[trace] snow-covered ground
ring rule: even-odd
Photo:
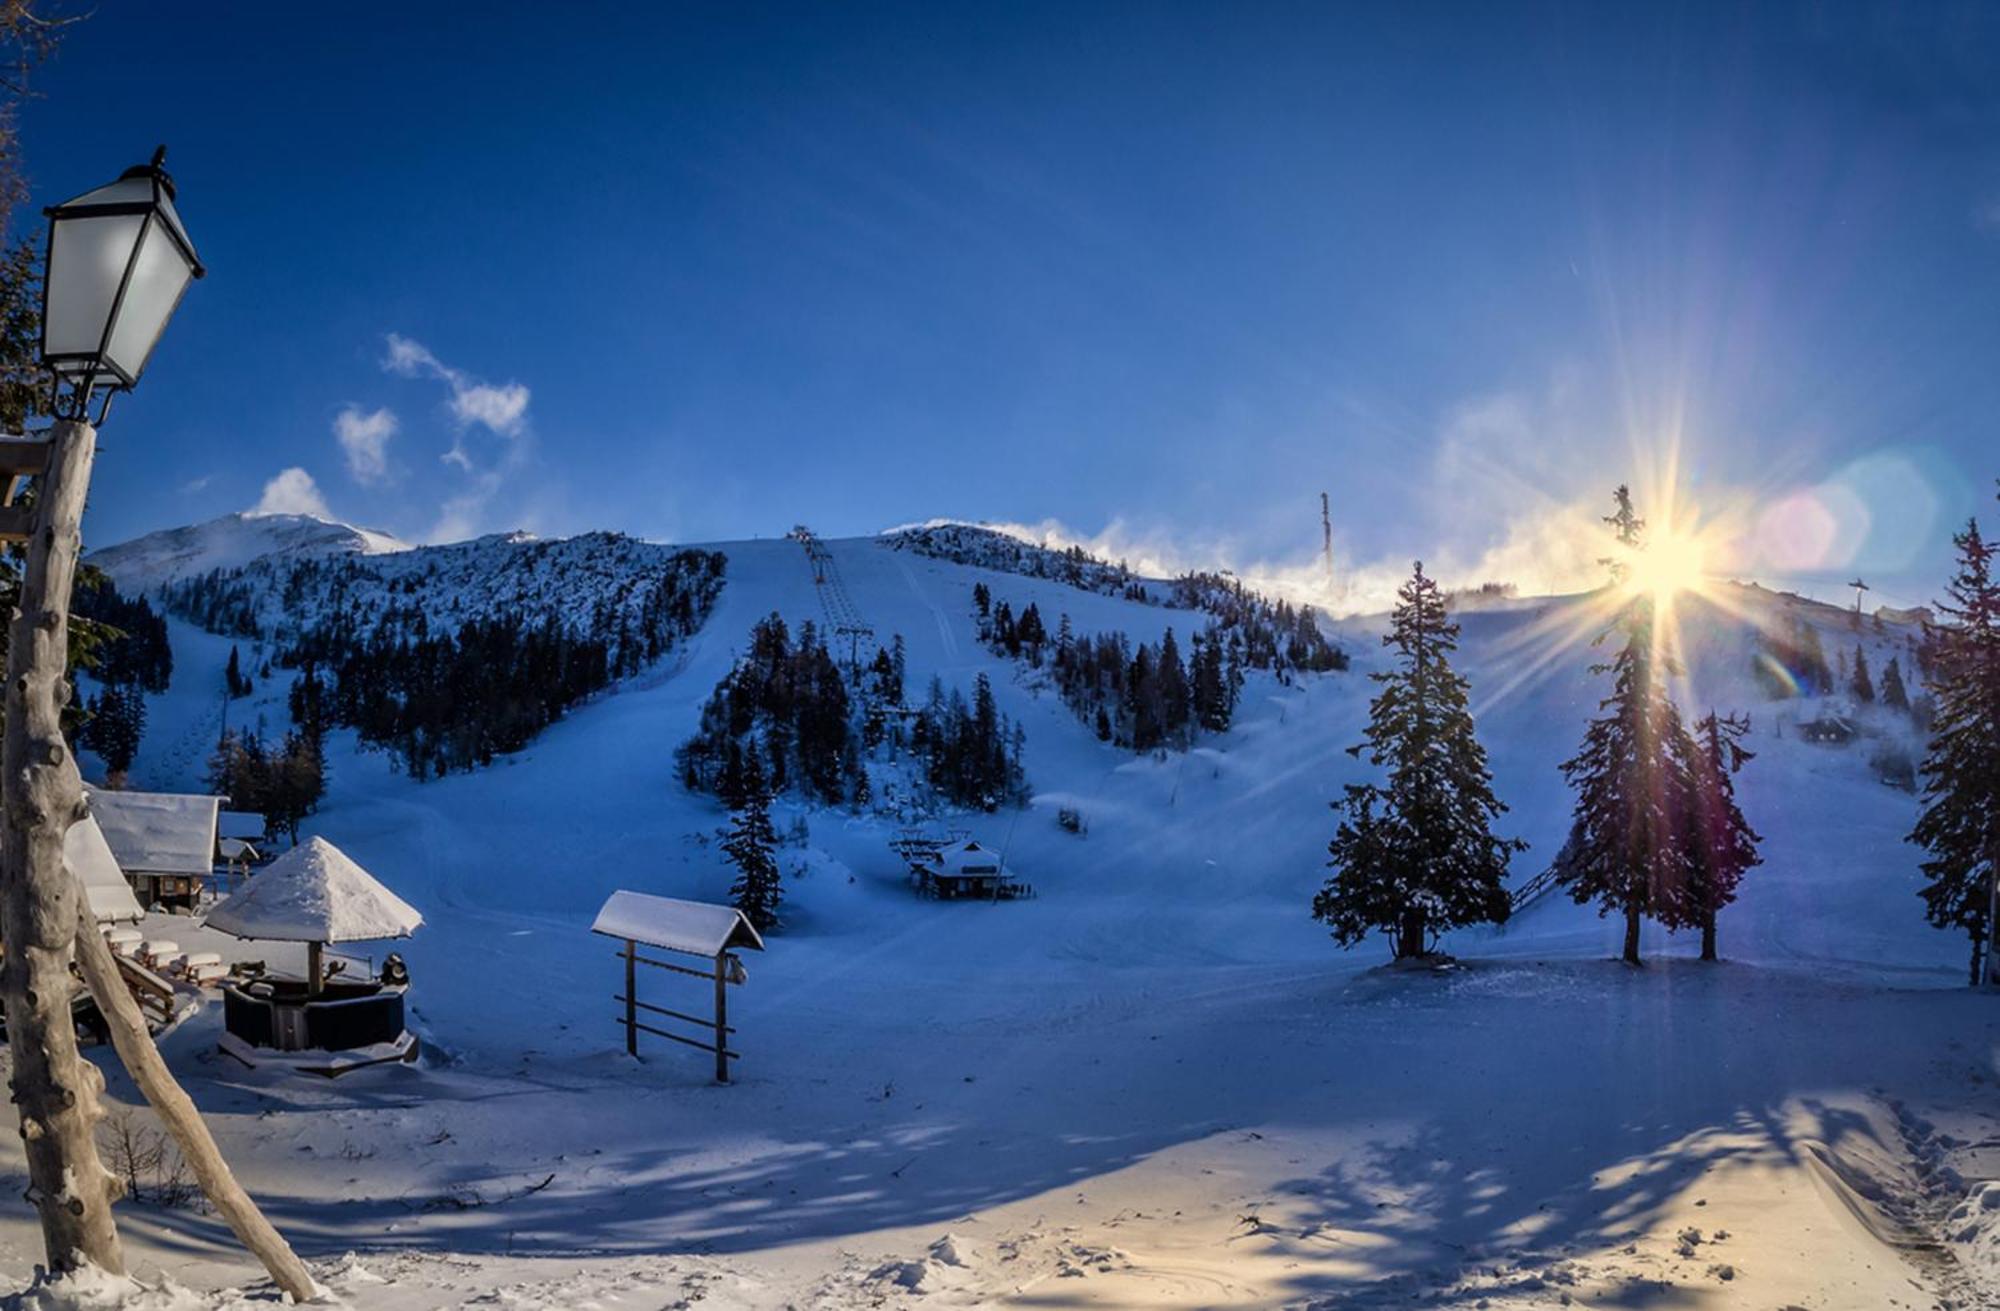
[[[183,1022],[163,1043],[243,1179],[340,1298],[360,1307],[1122,1306],[1872,1308],[1985,1305],[2000,1294],[1995,1001],[1963,987],[1965,942],[1924,925],[1907,831],[1916,801],[1873,778],[1867,748],[1811,746],[1751,689],[1747,628],[1711,615],[1692,628],[1690,705],[1751,710],[1757,756],[1739,783],[1766,857],[1721,923],[1722,965],[1649,927],[1645,970],[1613,964],[1618,926],[1554,897],[1501,930],[1455,934],[1456,972],[1390,972],[1379,946],[1341,953],[1307,914],[1333,824],[1325,804],[1349,778],[1377,653],[1369,623],[1344,628],[1357,669],[1285,686],[1253,676],[1235,729],[1186,755],[1139,759],[1105,746],[973,638],[971,588],[1140,639],[1199,617],[850,540],[831,544],[851,599],[881,635],[904,634],[914,688],[991,674],[1006,712],[1026,725],[1033,807],[965,822],[1039,890],[1034,900],[994,905],[919,901],[900,880],[887,821],[815,810],[807,846],[787,849],[786,924],[730,999],[743,1059],[732,1087],[711,1085],[704,1055],[658,1042],[631,1061],[613,1024],[620,971],[589,918],[613,888],[718,900],[730,881],[711,836],[725,816],[675,783],[671,755],[756,617],[821,613],[803,550],[784,540],[726,544],[728,579],[710,622],[659,669],[586,706],[492,769],[416,785],[343,742],[328,802],[312,823],[425,914],[406,951],[426,1061],[326,1082],[242,1067],[216,1054],[217,1008]],[[1539,871],[1567,827],[1559,772],[1598,696],[1573,602],[1550,601],[1468,615],[1464,656],[1511,829],[1534,843],[1516,878]],[[120,1211],[132,1263],[156,1307],[259,1304],[261,1283],[215,1217],[128,1203]],[[217,729],[226,641],[175,625],[175,690],[154,700],[138,785],[192,787]],[[0,1286],[28,1284],[40,1243],[23,1205],[0,1214]],[[1904,639],[1864,632],[1876,670]],[[1062,806],[1083,811],[1087,836],[1056,826]],[[138,1099],[103,1052],[114,1099]],[[270,686],[261,713],[282,724],[282,686]]]

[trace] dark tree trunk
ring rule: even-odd
[[[1625,933],[1622,959],[1626,964],[1641,965],[1640,946],[1641,912],[1638,904],[1631,904],[1626,907],[1625,914],[1626,918]]]
[[[1406,911],[1399,928],[1395,944],[1394,953],[1397,959],[1407,959],[1423,956],[1427,943],[1427,923],[1421,911]]]
[[[1719,959],[1717,949],[1716,913],[1711,909],[1705,913],[1702,926],[1701,960],[1713,962]]]

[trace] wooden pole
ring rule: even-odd
[[[714,989],[715,993],[715,1037],[716,1081],[723,1084],[729,1083],[727,1027],[726,1014],[727,952],[722,950],[715,957]]]
[[[636,969],[636,940],[626,939],[624,954],[625,988],[625,1021],[627,1032],[627,1045],[628,1055],[637,1056],[637,1036]]]
[[[308,956],[307,973],[307,996],[317,996],[322,992],[324,976],[324,945],[318,942],[308,942],[307,947]]]
[[[318,1291],[305,1265],[265,1217],[234,1176],[189,1096],[178,1086],[151,1039],[142,1013],[124,981],[112,952],[98,930],[89,907],[79,898],[80,911],[77,926],[78,958],[84,977],[106,1020],[114,1046],[129,1073],[159,1115],[204,1192],[246,1248],[260,1261],[275,1283],[296,1302],[312,1301]]]
[[[66,679],[69,602],[80,546],[80,525],[94,452],[95,432],[85,421],[61,420],[50,428],[47,468],[36,501],[7,655],[4,740],[0,744],[0,934],[5,936],[0,982],[13,1066],[11,1089],[19,1114],[30,1182],[25,1197],[39,1214],[49,1270],[62,1274],[89,1265],[122,1275],[122,1254],[111,1210],[120,1185],[101,1165],[94,1136],[103,1077],[78,1051],[71,1011],[75,985],[70,972],[82,895],[63,858],[66,830],[88,812],[62,733],[59,712],[71,694]]]

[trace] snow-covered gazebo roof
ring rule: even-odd
[[[96,820],[88,816],[67,829],[64,838],[64,862],[82,884],[88,904],[98,923],[135,922],[143,918],[144,912],[123,873]]]
[[[220,798],[210,795],[116,791],[86,787],[91,812],[124,875],[207,875],[213,870]]]
[[[733,946],[763,951],[762,938],[744,915],[734,907],[689,901],[623,890],[614,892],[599,912],[592,926],[592,933],[710,958]]]
[[[323,837],[314,836],[257,873],[207,917],[207,925],[246,939],[332,943],[408,937],[423,921],[421,915]]]

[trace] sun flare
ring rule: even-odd
[[[1630,593],[1649,597],[1659,602],[1670,602],[1681,593],[1703,591],[1707,585],[1709,570],[1706,547],[1698,535],[1670,530],[1653,534],[1640,549],[1631,552],[1625,561],[1624,586]]]

